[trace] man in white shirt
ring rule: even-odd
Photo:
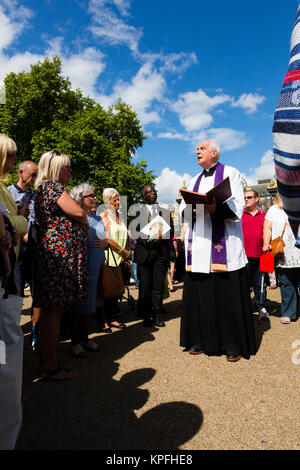
[[[197,355],[202,353],[219,355],[224,353],[229,362],[235,362],[242,357],[247,358],[256,353],[256,346],[246,265],[247,261],[244,248],[241,218],[244,210],[244,196],[240,174],[235,168],[219,163],[220,149],[216,142],[207,140],[198,145],[197,154],[198,164],[205,170],[192,179],[188,189],[195,192],[206,193],[229,176],[232,195],[226,202],[197,205],[197,209],[188,207],[182,202],[180,208],[186,227],[185,235],[186,267],[181,324],[180,345],[185,347],[190,354]]]

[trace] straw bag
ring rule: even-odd
[[[283,240],[283,237],[287,223],[285,223],[283,231],[280,237],[278,237],[274,239],[270,242],[271,248],[271,253],[274,257],[275,259],[280,257],[284,255],[284,248],[285,244]]]
[[[101,270],[98,283],[98,293],[100,297],[105,299],[109,298],[122,297],[125,291],[122,270],[120,266],[109,266],[109,257],[110,251],[113,257],[115,265],[116,263],[115,259],[112,249],[108,246],[107,259]]]

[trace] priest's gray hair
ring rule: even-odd
[[[220,158],[220,147],[218,143],[216,141],[212,140],[211,140],[209,145],[210,151],[214,151],[214,149],[217,153],[217,160],[221,159]]]
[[[91,191],[93,194],[95,191],[95,187],[88,182],[84,182],[72,188],[70,192],[70,195],[74,200],[75,201],[80,204],[83,198],[83,197],[87,191]]]
[[[103,192],[103,203],[106,204],[110,204],[111,199],[115,196],[119,196],[119,192],[114,188],[105,188]]]

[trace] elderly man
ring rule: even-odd
[[[258,193],[250,188],[245,194],[245,207],[242,219],[243,232],[245,249],[248,260],[247,267],[250,285],[254,290],[254,297],[255,305],[261,319],[267,319],[269,316],[267,309],[266,290],[265,285],[263,289],[262,304],[260,302],[260,297],[262,274],[260,270],[260,257],[262,253],[263,239],[263,228],[265,216],[266,214],[257,207],[259,200]]]
[[[224,354],[229,362],[235,362],[242,357],[247,358],[256,353],[256,346],[246,265],[247,261],[244,248],[241,219],[244,207],[243,189],[240,174],[236,169],[219,163],[220,149],[216,142],[207,140],[201,143],[197,149],[198,164],[205,170],[192,179],[188,189],[195,192],[206,193],[229,176],[232,195],[227,201],[222,203],[213,201],[212,203],[197,205],[197,209],[188,207],[182,201],[180,209],[186,225],[185,238],[186,260],[186,271],[183,295],[183,303],[181,323],[180,342],[191,354],[196,355],[204,353],[217,355]]]
[[[24,161],[19,164],[18,175],[19,177],[18,182],[7,188],[19,209],[19,213],[27,218],[28,217],[29,225],[34,219],[34,203],[35,193],[33,188],[38,172],[37,165],[32,161]],[[17,295],[24,296],[24,290],[26,278],[30,277],[30,274],[26,252],[27,233],[21,242],[20,247],[19,257],[14,270],[15,279],[17,290]]]
[[[140,291],[143,321],[143,326],[149,327],[154,324],[159,327],[165,326],[162,307],[163,303],[163,289],[170,258],[170,240],[174,235],[174,227],[170,211],[161,207],[157,203],[157,191],[152,185],[148,185],[143,188],[143,197],[145,204],[141,206],[138,215],[139,219],[144,221],[137,228],[137,232],[135,238],[137,237],[134,255],[134,260],[138,265],[140,277]],[[145,236],[142,231],[146,225],[158,216],[162,217],[168,225],[169,230],[164,236]]]

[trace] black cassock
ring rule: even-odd
[[[207,354],[223,354],[229,351],[241,354],[246,359],[255,354],[257,350],[248,279],[246,267],[235,271],[214,273],[198,273],[186,272],[183,295],[183,303],[180,333],[180,345],[187,348],[196,344]]]

